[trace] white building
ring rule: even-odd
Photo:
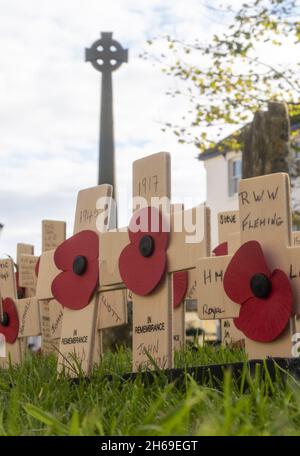
[[[206,203],[211,210],[211,244],[213,249],[218,244],[217,223],[217,213],[221,211],[238,210],[238,183],[241,177],[242,169],[242,156],[241,152],[230,152],[208,151],[202,153],[199,157],[200,160],[204,162],[206,173],[207,198]]]
[[[203,161],[206,172],[206,183],[207,197],[206,204],[211,210],[211,241],[212,249],[218,244],[217,223],[217,213],[221,211],[238,210],[238,183],[242,175],[242,155],[241,151],[228,151],[225,146],[222,152],[217,149],[210,149],[199,155],[199,160]],[[300,121],[298,118],[296,122],[291,121],[291,128],[292,132],[297,132],[296,136],[292,137],[291,143],[295,152],[295,163],[298,170],[300,169],[300,135],[299,131],[300,127]],[[297,176],[291,179],[292,183],[292,205],[293,211],[298,211],[300,214],[300,176],[298,171]],[[299,226],[293,228],[299,230]]]

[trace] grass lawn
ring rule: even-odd
[[[58,378],[55,371],[55,357],[43,357],[30,354],[21,366],[4,371],[0,369],[0,435],[300,435],[300,384],[289,375],[286,382],[279,381],[274,382],[259,370],[253,378],[247,375],[245,381],[237,384],[228,374],[219,390],[209,385],[200,387],[187,375],[181,389],[168,382],[162,374],[152,386],[144,386],[139,378],[134,382],[120,380],[120,374],[130,371],[130,351],[121,347],[117,353],[106,353],[100,367],[94,370],[90,383],[81,378],[78,384],[72,383],[62,375]],[[176,354],[176,366],[193,366],[210,363],[241,361],[246,358],[243,352],[205,346],[195,351],[188,348],[183,352]],[[104,376],[109,373],[113,373],[113,379],[110,383]]]

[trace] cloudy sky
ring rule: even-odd
[[[156,35],[169,33],[176,38],[209,40],[212,33],[226,25],[227,16],[211,10],[207,5],[218,5],[220,1],[196,0],[25,0],[0,0],[0,159],[0,220],[5,226],[0,236],[0,255],[8,253],[14,255],[17,242],[35,243],[37,254],[40,248],[40,227],[42,218],[66,220],[71,235],[77,190],[97,184],[97,172],[100,90],[100,74],[89,64],[84,62],[84,48],[90,46],[100,35],[100,31],[113,31],[115,37],[125,48],[129,48],[129,62],[114,73],[114,103],[118,194],[123,207],[120,213],[120,224],[127,224],[130,213],[127,202],[131,188],[131,168],[133,160],[162,150],[172,152],[172,195],[174,201],[185,201],[186,206],[205,201],[205,174],[202,163],[195,159],[197,152],[193,147],[178,145],[171,132],[161,133],[161,124],[171,119],[179,119],[185,108],[181,100],[169,99],[165,94],[171,83],[151,62],[140,59],[139,55],[146,47],[146,41]]]
[[[191,147],[178,146],[171,132],[167,134],[161,132],[161,124],[175,114],[179,116],[184,108],[178,101],[171,100],[164,94],[171,82],[154,65],[140,59],[139,55],[146,47],[146,40],[158,34],[170,33],[178,37],[192,38],[206,35],[214,25],[213,16],[200,0],[122,0],[117,1],[91,0],[0,0],[0,158],[0,222],[5,225],[0,238],[0,254],[14,254],[17,242],[35,243],[37,254],[40,248],[40,226],[42,218],[66,220],[71,234],[77,190],[97,184],[97,164],[100,96],[100,75],[84,59],[84,48],[90,46],[99,36],[101,31],[113,31],[114,37],[129,49],[129,62],[114,73],[114,105],[118,193],[124,202],[120,216],[120,224],[127,224],[129,215],[126,199],[130,198],[132,160],[164,149],[172,153],[173,200],[178,201],[189,195],[192,204],[205,200],[205,175],[201,163],[195,160],[197,151]]]

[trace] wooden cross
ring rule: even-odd
[[[172,274],[171,279],[171,284],[173,288],[172,294],[173,296],[173,350],[175,351],[179,350],[184,346],[185,342],[185,330],[186,332],[185,323],[185,309],[186,311],[185,298],[184,300],[187,291],[188,281],[188,274],[194,270],[190,270],[188,271],[178,271]],[[113,292],[106,292],[101,294],[101,298],[104,302],[107,298],[106,295],[123,292],[123,290],[116,290]],[[183,204],[171,204],[171,211],[178,210],[183,211]],[[132,293],[130,290],[126,290],[127,301],[132,307]],[[179,296],[176,287],[178,290],[178,285],[180,290]],[[100,322],[103,317],[98,319]],[[181,299],[177,299],[180,295]],[[105,306],[102,308],[105,309]]]
[[[240,245],[239,224],[239,211],[223,211],[218,213],[218,245],[212,251],[212,257],[223,255],[224,249],[231,254],[235,252]],[[202,328],[205,334],[208,329],[212,334],[214,330],[212,326],[208,327],[206,322],[210,320],[214,320],[217,322],[220,319],[222,339],[221,340],[226,346],[232,342],[239,341],[241,337],[240,331],[235,328],[232,317],[224,319],[220,317],[216,320],[215,320],[213,308],[211,309],[209,315],[203,309],[198,312],[201,319]],[[201,300],[199,303],[200,295],[198,292],[199,276],[197,269],[196,268],[189,271],[188,289],[186,295],[186,303],[194,307],[198,306],[198,301],[200,307]],[[215,332],[217,332],[217,328],[215,328]]]
[[[20,277],[21,259],[21,255],[25,254],[32,255],[34,254],[34,246],[30,244],[17,243],[16,262],[16,274],[17,298],[19,299],[30,296],[34,296],[32,288],[25,288],[20,285]],[[28,348],[28,340],[25,338],[21,338],[20,342],[22,357],[26,352]]]
[[[38,301],[38,310],[35,315],[36,321],[40,320],[40,332],[34,335],[42,334],[41,347],[43,353],[51,353],[57,343],[57,338],[59,338],[60,327],[57,323],[57,319],[61,318],[62,311],[62,307],[56,300],[51,300],[51,310],[50,312],[49,300]],[[19,281],[20,286],[25,290],[25,296],[32,297],[36,296],[37,270],[39,257],[33,255],[33,247],[25,244],[18,244],[17,250]],[[42,220],[42,252],[52,249],[63,241],[66,235],[66,226],[65,222],[52,220]],[[50,332],[54,324],[55,321],[55,331]],[[35,327],[38,327],[37,322]],[[26,340],[21,338],[21,341]]]
[[[153,364],[148,355],[150,355],[156,365],[161,368],[169,368],[173,366],[173,330],[172,326],[173,306],[171,276],[176,271],[187,270],[194,267],[197,257],[209,254],[208,213],[205,207],[199,207],[184,212],[176,211],[171,216],[169,244],[166,251],[167,257],[167,268],[160,278],[159,282],[150,292],[143,295],[132,291],[133,309],[133,371],[143,368],[154,368]],[[152,207],[156,203],[153,198],[165,198],[165,206],[161,208],[162,218],[170,215],[169,203],[170,199],[170,154],[162,152],[133,162],[133,198],[143,198],[146,203],[146,208]],[[104,292],[108,289],[118,289],[124,287],[119,268],[120,256],[129,243],[129,230],[125,228],[104,233],[100,237],[100,243],[102,247],[100,254],[100,289]],[[201,217],[197,219],[201,229],[201,239],[196,243],[189,243],[185,241],[189,231],[183,223],[184,218],[191,220],[191,216],[195,216],[197,211],[201,212]],[[144,257],[151,257],[157,246],[154,234],[149,236],[142,236],[143,228],[139,232],[142,237],[137,250]],[[138,275],[137,286],[140,287],[143,280],[143,271],[137,271],[131,266],[128,273]],[[151,259],[146,274],[150,274],[146,279],[151,279]],[[135,212],[134,217],[139,213]]]
[[[217,218],[218,216],[218,236],[219,246],[226,243],[228,252],[232,253],[237,243],[239,244],[239,231],[240,227],[239,216],[239,211],[224,211],[218,213]],[[233,246],[234,238],[237,238],[237,240]]]
[[[88,374],[91,369],[94,355],[94,351],[100,352],[99,340],[96,336],[97,310],[98,294],[94,293],[89,304],[79,310],[64,307],[61,330],[61,337],[59,345],[58,366],[58,370],[65,369],[69,375],[76,375],[74,368],[74,356],[81,363],[81,367],[84,373]],[[112,187],[108,185],[102,185],[79,191],[77,199],[74,227],[73,231],[74,235],[87,230],[98,234],[98,229],[105,229],[104,223],[97,227],[97,220],[100,213],[97,204],[101,198],[109,198],[112,193]],[[54,258],[55,250],[49,250],[42,254],[40,262],[37,291],[37,297],[41,300],[48,300],[53,298],[52,284],[54,280],[62,271],[56,266]],[[75,265],[72,266],[73,274],[72,279],[80,279],[82,275],[82,271],[75,271]],[[77,257],[73,259],[74,262],[81,259],[86,262],[86,258],[79,251]],[[72,283],[68,283],[68,278],[63,285],[67,288],[72,287]]]
[[[48,354],[52,353],[57,354],[60,338],[63,309],[61,304],[56,299],[44,299],[39,301],[40,320],[42,337],[41,340],[41,353]],[[42,228],[42,241],[41,249],[42,255],[46,252],[51,252],[63,242],[66,240],[66,222],[55,220],[42,220],[41,226]]]
[[[97,327],[98,331],[112,328],[126,324],[128,318],[127,311],[127,295],[125,290],[115,290],[113,291],[109,291],[105,293],[100,293],[99,299],[99,303],[98,320]]]
[[[239,224],[238,211],[225,211],[218,213],[218,239],[219,243],[212,252],[212,256],[214,257],[224,251],[224,248],[229,250],[232,253],[239,243],[239,233],[236,231],[239,230]],[[185,304],[196,310],[198,306],[198,293],[199,279],[198,272],[195,268],[188,271],[188,288],[185,299]],[[202,313],[200,327],[203,331],[203,339],[209,334],[209,338],[213,334],[217,335],[218,331],[217,325],[220,319],[214,319],[213,314],[208,317]],[[232,319],[223,320],[222,318],[221,323],[222,327],[225,321],[226,331],[226,341],[229,336],[228,326],[232,326],[231,321]]]
[[[221,246],[221,252],[225,242],[229,254],[233,255],[240,246],[240,230],[239,211],[226,211],[218,213],[218,231],[219,243],[218,250]],[[245,341],[245,335],[236,327],[232,318],[221,319],[221,340],[223,345],[227,347],[234,346],[244,347]],[[292,245],[296,246],[300,244],[300,239],[299,232],[297,231],[292,232]]]
[[[29,244],[17,243],[17,271],[16,275],[17,281],[17,298],[19,299],[27,297],[35,297],[36,285],[36,278],[35,269],[38,257],[34,256],[34,246]],[[22,358],[24,357],[28,349],[28,339],[25,337],[21,337],[20,342]],[[37,334],[32,334],[33,337]],[[31,306],[32,311],[33,306]],[[31,319],[33,316],[31,314]],[[36,316],[39,318],[39,315]]]
[[[2,299],[0,299],[0,313],[1,319],[0,332],[5,330],[12,323],[10,313],[6,311],[4,306],[7,304],[7,298],[13,302],[12,306],[16,311],[14,322],[18,330],[15,334],[15,340],[11,342],[6,340],[6,357],[1,359],[1,363],[2,367],[8,367],[9,358],[13,364],[18,364],[22,361],[22,357],[24,353],[22,349],[26,345],[21,340],[31,336],[35,336],[40,334],[40,326],[38,316],[38,304],[35,297],[29,297],[18,299],[14,269],[14,264],[12,259],[4,259],[0,261],[0,287]]]
[[[32,253],[28,254],[29,253],[22,253],[19,255],[18,268],[18,277],[19,285],[24,291],[24,297],[34,297],[36,293],[36,284],[37,280],[36,273],[36,267],[39,257],[34,255],[32,249]]]
[[[222,211],[217,214],[218,222],[218,246],[212,252],[217,256],[228,254],[233,254],[240,246],[240,231],[239,211]],[[235,327],[233,318],[222,318],[219,320],[221,328],[221,343],[226,347],[238,345],[239,346],[243,346],[244,340],[244,335]]]
[[[292,240],[289,178],[287,174],[280,173],[241,180],[239,186],[240,245],[250,241],[258,241],[263,249],[263,253],[270,271],[281,269],[289,279],[293,296],[293,311],[297,316],[300,312],[300,252],[299,247],[293,245]],[[197,266],[197,272],[200,281],[198,289],[199,305],[198,309],[200,318],[227,318],[238,317],[241,306],[230,300],[224,291],[223,284],[224,274],[233,255],[227,255],[213,258],[199,259]],[[291,318],[284,331],[273,341],[266,343],[258,342],[245,337],[247,352],[250,358],[263,358],[269,356],[275,356],[292,357],[292,345],[291,334],[294,330],[294,318]]]
[[[20,270],[22,266],[21,263],[21,256],[24,255],[34,255],[34,246],[30,244],[19,243],[17,244],[16,261],[16,265],[17,271],[16,275],[17,289],[18,297],[21,298],[29,295],[33,296],[33,288],[32,290],[30,286],[25,288],[21,283],[20,285]]]
[[[124,293],[109,294],[104,301],[96,288],[90,300],[85,307],[76,310],[67,307],[63,307],[63,316],[61,324],[61,336],[59,345],[58,370],[64,369],[71,376],[77,376],[74,361],[74,355],[80,363],[82,371],[88,376],[94,362],[99,361],[102,352],[101,337],[101,329],[117,326],[125,323],[127,317]],[[102,230],[106,230],[110,221],[110,210],[112,187],[107,184],[79,191],[77,199],[74,228],[74,236],[87,230],[98,234]],[[56,265],[54,259],[55,250],[48,250],[41,256],[37,290],[38,300],[48,300],[53,299],[52,283],[62,272]],[[77,257],[73,259],[73,271],[70,278],[77,278],[79,271],[75,271],[75,262],[83,260],[79,250]],[[66,281],[65,288],[72,287],[71,282]],[[51,301],[49,306],[51,315],[52,306]],[[56,319],[51,317],[53,323]],[[98,318],[99,308],[101,312]],[[100,242],[100,252],[102,247]]]
[[[2,269],[6,271],[0,279],[0,287],[3,298],[11,298],[14,302],[18,316],[19,326],[19,331],[18,336],[14,343],[7,343],[7,352],[13,363],[18,364],[22,361],[27,349],[27,338],[31,336],[37,336],[44,333],[45,321],[40,322],[40,311],[44,307],[39,308],[39,304],[35,296],[37,279],[36,274],[36,266],[38,261],[38,257],[33,255],[34,249],[33,245],[23,244],[17,244],[17,275],[18,279],[19,293],[22,292],[22,296],[18,296],[14,271],[14,266],[12,260],[1,260]],[[60,242],[65,235],[65,223],[54,221],[42,221],[42,244],[44,249],[56,242]],[[52,321],[47,318],[46,324],[48,327]],[[42,348],[45,343],[45,336],[42,340]],[[6,357],[5,363],[7,366],[8,357]],[[55,307],[53,303],[52,307]]]
[[[15,275],[14,268],[14,264],[13,259],[10,258],[6,259],[0,259],[0,290],[1,294],[0,299],[0,319],[1,323],[0,328],[0,332],[2,335],[1,328],[3,326],[7,326],[9,323],[5,310],[3,307],[3,299],[9,298],[15,301],[17,296],[17,292]],[[0,366],[7,369],[10,359],[13,364],[19,364],[21,361],[21,349],[18,337],[13,344],[6,341],[5,346],[6,344],[5,357],[0,359]]]

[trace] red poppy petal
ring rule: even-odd
[[[87,262],[87,268],[82,276],[74,274],[72,270],[62,272],[53,280],[51,288],[54,298],[62,305],[71,309],[78,310],[87,306],[98,284],[99,275],[98,268],[98,259]]]
[[[179,306],[182,302],[184,299],[188,286],[188,272],[186,271],[179,271],[173,273],[173,307],[175,308]]]
[[[119,269],[121,277],[126,287],[130,290],[139,295],[144,296],[148,294],[158,285],[164,274],[166,267],[166,252],[159,250],[155,250],[153,254],[149,257],[143,257],[139,252],[136,245],[129,244],[122,251],[119,258]]]
[[[86,257],[88,261],[94,260],[98,258],[99,252],[99,239],[98,235],[94,232],[90,230],[85,230],[76,234],[70,238],[65,241],[56,248],[54,255],[54,260],[56,265],[59,269],[64,271],[71,270],[72,268],[75,257],[81,255]]]
[[[270,277],[270,272],[266,263],[261,246],[257,241],[248,241],[239,248],[234,255],[225,271],[223,284],[225,292],[231,300],[242,305],[248,298],[254,297],[250,287],[250,281],[253,275],[260,273]]]
[[[221,256],[228,255],[228,243],[226,242],[224,242],[220,244],[212,251],[215,255],[216,256]]]
[[[7,343],[13,344],[16,340],[18,336],[19,330],[19,319],[18,314],[15,303],[14,302],[11,298],[7,298],[2,301],[2,303],[3,313],[7,313],[8,314],[9,322],[8,326],[4,326],[0,324],[0,333],[2,333],[5,337]]]
[[[166,250],[168,245],[169,237],[169,228],[166,223],[162,215],[158,209],[154,207],[145,207],[135,212],[132,217],[129,224],[129,229],[128,231],[130,242],[138,245],[142,237],[146,235],[150,235],[154,238],[156,248],[162,250]]]
[[[280,270],[274,270],[271,276],[272,290],[267,299],[251,298],[241,306],[238,318],[234,319],[235,324],[248,338],[258,342],[270,342],[275,339],[280,335],[287,325],[292,312],[292,300],[293,302],[292,292],[289,280],[285,273]]]

